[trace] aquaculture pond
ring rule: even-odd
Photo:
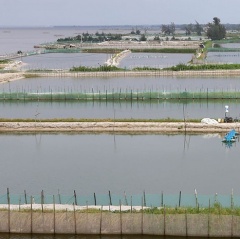
[[[180,192],[193,195],[196,188],[199,194],[223,194],[230,195],[233,188],[235,195],[240,195],[238,183],[240,179],[239,171],[240,163],[239,158],[240,142],[235,142],[232,146],[221,143],[223,135],[214,134],[192,135],[172,135],[150,134],[137,135],[121,134],[76,134],[36,134],[0,134],[0,141],[1,146],[0,173],[1,186],[0,194],[5,195],[7,187],[12,194],[23,193],[25,189],[29,195],[38,194],[43,189],[47,195],[57,194],[58,189],[62,195],[72,195],[75,189],[79,195],[107,194],[109,190],[114,194],[123,195],[124,191],[129,195],[142,194],[144,189],[146,193],[160,195],[162,190],[165,194],[176,194]]]

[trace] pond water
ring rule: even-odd
[[[230,63],[239,63],[240,61],[240,52],[208,52],[206,61],[210,63]]]
[[[209,90],[210,91],[238,91],[240,88],[240,76],[234,77],[184,77],[164,77],[160,76],[152,77],[146,77],[83,77],[79,78],[73,77],[54,77],[28,78],[1,84],[0,85],[0,91],[9,92],[7,91],[16,92],[48,92],[51,90],[54,92],[93,92],[91,91],[97,92],[101,91],[105,92],[107,90],[116,92],[128,90],[143,91],[162,91],[173,92],[192,91],[196,92]]]
[[[160,194],[162,190],[167,194],[177,194],[180,190],[186,194],[193,194],[196,188],[199,194],[209,194],[213,195],[216,193],[230,195],[232,188],[238,196],[240,176],[239,172],[240,162],[239,158],[240,142],[236,142],[229,148],[221,142],[222,136],[217,134],[197,135],[172,135],[150,134],[139,135],[111,134],[34,134],[0,134],[1,151],[0,166],[0,179],[1,183],[0,194],[5,194],[8,187],[11,193],[22,193],[25,189],[29,195],[39,194],[43,189],[47,195],[57,194],[59,188],[61,194],[72,195],[74,189],[79,194],[83,195],[94,194],[106,194],[110,189],[112,193],[122,195],[124,191],[129,195],[141,194],[145,189],[148,194]]]
[[[109,118],[114,119],[129,119],[133,118],[138,119],[158,119],[167,118],[184,119],[182,118],[190,119],[215,118],[215,119],[224,118],[225,110],[225,105],[229,105],[229,112],[228,114],[234,118],[239,118],[240,114],[239,101],[233,101],[227,100],[221,101],[193,101],[141,101],[127,102],[123,101],[119,102],[117,101],[111,102],[99,101],[91,102],[85,101],[81,102],[75,101],[60,101],[46,102],[42,101],[38,102],[18,101],[0,101],[1,114],[0,118],[30,118],[39,120],[41,119],[64,118],[95,118],[104,119]]]
[[[104,65],[107,60],[111,57],[111,54],[84,53],[51,53],[49,54],[43,54],[32,56],[22,58],[23,65],[20,69],[28,70],[37,69],[69,69],[75,66],[100,67],[98,66]],[[140,53],[130,53],[127,57],[123,59],[118,67],[127,69],[131,69],[135,67],[150,67],[159,68],[170,67],[177,64],[182,63],[186,63],[191,60],[192,54],[178,54]]]
[[[32,56],[22,58],[23,65],[22,65],[20,69],[24,70],[43,69],[59,69],[64,70],[79,66],[94,67],[99,67],[100,65],[104,65],[104,64],[110,56],[109,54],[84,53],[52,53],[48,54],[43,54]]]

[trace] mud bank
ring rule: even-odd
[[[240,123],[221,123],[212,125],[201,123],[186,123],[182,122],[174,123],[169,122],[165,123],[149,122],[42,122],[36,121],[38,122],[0,122],[0,132],[100,132],[98,133],[105,132],[110,133],[114,132],[139,133],[197,133],[223,133],[228,131],[234,129],[239,132],[240,130]]]

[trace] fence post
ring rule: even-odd
[[[96,198],[96,194],[94,192],[94,201],[95,207],[97,205]]]
[[[101,206],[100,219],[100,236],[102,233],[102,214],[103,206]]]
[[[180,190],[179,197],[179,207],[181,207],[181,192]]]
[[[42,211],[43,213],[43,209],[44,199],[44,193],[42,189],[41,194],[41,203]]]
[[[210,211],[211,203],[209,198],[208,214],[208,237],[210,237]]]
[[[111,193],[109,189],[109,205],[112,205]]]
[[[122,236],[122,215],[121,204],[121,200],[119,201],[120,211],[120,233]]]
[[[75,205],[79,205],[77,203],[77,199],[76,192],[74,189],[74,193]]]
[[[33,198],[32,195],[30,201],[31,199],[31,205],[30,209],[31,213],[31,235],[33,232],[33,219],[32,208]]]
[[[27,197],[26,190],[24,190],[24,191],[25,204],[27,204]]]
[[[58,192],[59,204],[61,204],[61,196],[58,188]]]
[[[54,234],[55,236],[56,228],[56,221],[55,208],[55,197],[53,194],[53,211],[54,215],[53,213],[54,219],[53,217],[54,229]]]
[[[188,237],[188,225],[187,214],[187,210],[185,208],[185,215],[186,229],[186,237]]]
[[[161,193],[161,207],[163,207],[163,190]]]
[[[164,237],[166,234],[166,208],[164,204]]]
[[[143,192],[143,206],[146,206],[146,200],[145,189]]]
[[[10,234],[11,229],[10,231],[10,197],[9,188],[7,188],[7,194],[8,208],[8,231]]]
[[[73,209],[74,213],[73,211],[74,215],[74,234],[76,235],[77,234],[76,225],[76,216],[75,205],[73,202]]]

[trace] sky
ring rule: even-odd
[[[212,22],[213,17],[217,17],[221,19],[221,23],[231,23],[240,24],[239,10],[240,8],[240,0],[0,0],[0,26],[87,26],[110,25],[154,25],[169,24],[173,22],[176,24],[184,24],[195,23],[195,20],[202,24]]]

